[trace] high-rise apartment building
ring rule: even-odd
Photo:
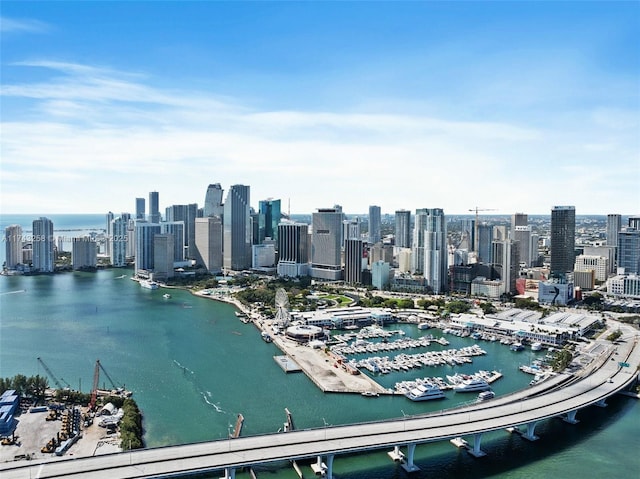
[[[54,245],[53,222],[49,219],[45,217],[41,217],[33,221],[32,226],[32,244],[33,258],[32,262],[34,270],[41,272],[54,272]]]
[[[174,205],[170,206],[165,209],[165,222],[184,222],[184,246],[186,249],[183,254],[188,258],[195,258],[195,220],[197,217],[198,206],[194,202],[193,204],[179,205]],[[178,246],[176,243],[176,249]]]
[[[465,249],[468,251],[474,251],[476,247],[476,242],[475,238],[476,232],[475,223],[475,219],[462,219],[460,222],[460,227],[461,233],[460,242],[458,246],[459,249]]]
[[[373,206],[369,206],[368,224],[369,238],[369,243],[373,244],[377,243],[381,241],[381,210],[380,206],[371,205]]]
[[[251,232],[250,211],[250,187],[245,185],[233,185],[229,190],[224,203],[223,224],[223,266],[228,269],[233,270],[244,270],[251,268],[251,240],[252,236]]]
[[[154,238],[156,234],[161,234],[161,225],[158,223],[150,223],[139,221],[137,221],[135,225],[135,240],[136,244],[135,255],[135,275],[142,271],[152,271],[154,267]]]
[[[96,242],[89,235],[84,237],[76,237],[72,238],[72,269],[77,270],[89,268],[95,268],[97,264],[97,255],[98,247]]]
[[[161,234],[172,234],[174,239],[173,244],[173,261],[178,262],[184,261],[185,257],[185,223],[182,221],[173,221],[169,222],[161,222]]]
[[[195,223],[195,256],[197,264],[204,266],[209,273],[216,274],[222,271],[223,260],[222,245],[223,232],[222,221],[219,216],[210,216],[202,218],[196,218]]]
[[[106,231],[105,250],[105,254],[110,257],[111,253],[113,233],[112,229],[112,222],[115,216],[110,210],[106,215]]]
[[[408,210],[397,210],[395,213],[395,246],[402,248],[411,248],[411,212]]]
[[[312,240],[311,263],[311,276],[319,279],[334,280],[338,280],[342,278],[341,261],[342,239],[342,228],[344,216],[341,206],[336,206],[332,208],[319,209],[312,214]]]
[[[6,255],[5,259],[6,263],[6,268],[10,270],[15,269],[17,265],[22,264],[23,234],[22,229],[20,225],[14,224],[5,228],[5,249]]]
[[[124,215],[112,220],[111,224],[112,238],[111,236],[112,244],[110,258],[111,263],[113,267],[122,267],[126,266],[127,253],[129,237],[129,219]]]
[[[223,212],[223,190],[219,182],[208,186],[205,196],[205,200],[203,210],[203,217],[217,216],[222,218]]]
[[[161,220],[159,209],[159,193],[155,191],[149,193],[149,219],[148,217],[150,223],[159,223]]]
[[[492,253],[493,261],[492,265],[502,281],[502,293],[516,293],[516,281],[518,274],[518,260],[519,256],[518,249],[521,244],[508,238],[503,240],[494,240]]]
[[[278,238],[278,226],[281,220],[281,200],[268,198],[270,199],[259,201],[259,220],[258,231],[259,243],[261,243],[267,238],[271,238],[277,246]]]
[[[439,208],[428,209],[425,233],[424,234],[424,277],[428,285],[435,294],[444,294],[448,289],[448,252],[446,219],[443,210]]]
[[[153,262],[153,278],[156,280],[165,280],[174,276],[174,269],[173,269],[175,249],[175,238],[173,234],[169,233],[161,233],[159,234],[155,234],[153,240],[154,245]]]
[[[551,212],[551,234],[550,271],[552,277],[563,278],[569,273],[573,271],[575,260],[575,206],[554,206]]]
[[[511,218],[511,232],[515,231],[515,228],[519,226],[528,226],[528,215],[524,213],[514,213]]]
[[[287,277],[294,277],[307,276],[309,273],[309,240],[308,225],[299,223],[289,222],[283,222],[278,225],[278,251],[279,259],[277,267],[277,275]]]
[[[145,204],[145,198],[136,198],[136,215],[135,219],[138,220],[144,220],[146,211]]]

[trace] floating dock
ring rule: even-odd
[[[287,373],[297,372],[301,372],[302,368],[292,359],[289,356],[283,355],[279,356],[275,356],[273,357],[277,364]]]

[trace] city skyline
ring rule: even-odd
[[[640,207],[639,185],[640,48],[634,40],[640,31],[637,2],[523,3],[495,2],[454,4],[448,2],[354,3],[244,3],[206,2],[44,3],[4,1],[1,21],[2,63],[1,212],[39,215],[133,210],[135,198],[159,191],[161,212],[168,205],[197,203],[202,208],[208,184],[220,183],[226,192],[234,184],[250,185],[254,199],[281,198],[283,212],[302,214],[339,204],[344,211],[362,214],[372,205],[380,205],[383,216],[402,209],[443,208],[448,215],[466,214],[477,206],[505,215],[516,211],[548,215],[553,205],[575,205],[576,214],[637,214]]]

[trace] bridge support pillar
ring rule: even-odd
[[[596,406],[604,408],[605,407],[607,407],[606,400],[606,398],[604,398],[602,399],[596,403],[595,404]]]
[[[472,456],[477,457],[482,457],[486,455],[486,453],[485,452],[481,450],[481,445],[482,433],[478,433],[474,434],[474,441],[473,448],[468,451]]]
[[[224,473],[224,477],[221,479],[235,479],[235,468],[225,468]]]
[[[407,452],[406,461],[402,465],[403,469],[408,472],[414,472],[419,470],[419,467],[414,464],[414,456],[416,445],[415,443],[411,443],[407,445]]]
[[[572,424],[576,424],[580,421],[575,418],[576,417],[577,409],[575,410],[569,411],[563,419],[566,422]]]
[[[539,439],[539,437],[535,435],[535,428],[539,422],[535,421],[530,423],[526,424],[526,432],[522,434],[522,437],[530,441],[534,441]]]
[[[326,479],[333,479],[332,472],[333,462],[334,458],[334,454],[330,454],[327,456],[326,467]]]

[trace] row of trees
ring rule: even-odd
[[[105,403],[112,403],[115,407],[123,409],[124,414],[122,419],[119,424],[121,444],[122,450],[137,449],[144,448],[143,435],[142,415],[134,399],[117,396],[109,396],[104,399]]]
[[[13,390],[22,395],[40,399],[44,398],[45,391],[48,387],[48,382],[47,378],[39,375],[29,377],[19,374],[11,378],[0,378],[0,391]]]

